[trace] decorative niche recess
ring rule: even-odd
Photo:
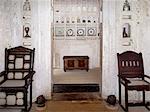
[[[23,27],[22,25],[23,29],[23,37],[22,42],[23,46],[30,47],[32,45],[31,38],[32,37],[31,32],[31,0],[24,0],[23,3],[22,7],[23,11],[23,18],[22,16],[23,20]]]
[[[130,5],[128,1],[129,0],[125,0],[123,7],[123,11],[130,11],[131,9]]]
[[[131,5],[128,0],[125,0],[123,4],[122,11],[122,15],[123,13],[122,18],[123,19],[132,19],[132,17],[131,14],[132,16],[131,11],[132,13],[131,9]]]
[[[123,2],[122,9],[121,17],[122,21],[121,19],[122,23],[121,30],[122,36],[121,34],[122,38],[121,41],[122,39],[122,46],[131,46],[132,42],[132,31],[131,33],[132,29],[131,30],[132,26],[132,18],[133,20],[132,16],[132,12],[131,8],[132,10],[131,4],[129,0],[126,0]]]
[[[54,0],[54,35],[54,39],[77,39],[81,38],[88,39],[96,38],[99,39],[100,29],[99,31],[100,21],[100,1],[102,0],[62,0]]]
[[[129,23],[124,23],[123,26],[122,33],[122,37],[125,38],[130,38],[131,31],[131,27]]]
[[[130,26],[131,16],[132,16],[131,13],[131,7],[129,2],[127,1],[129,0],[125,0],[122,8],[123,8],[122,18],[123,20],[122,33],[122,37],[125,38],[129,38],[131,35],[131,24]]]
[[[120,51],[131,50],[138,50],[139,44],[138,44],[140,36],[140,28],[141,30],[140,21],[142,20],[143,16],[141,8],[143,2],[140,0],[122,0],[119,2],[117,2],[117,6],[118,10],[117,9],[118,16],[119,21],[117,22],[118,28],[117,26],[118,36],[118,40],[120,44],[118,46]]]

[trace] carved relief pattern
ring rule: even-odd
[[[23,5],[23,9],[22,7],[23,11],[23,46],[31,46],[31,0],[24,0]]]
[[[23,9],[25,11],[31,11],[31,8],[29,0],[27,0],[24,2]]]

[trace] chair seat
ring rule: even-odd
[[[128,84],[131,85],[136,85],[134,86],[139,85],[149,85],[149,83],[143,80],[139,79],[135,79],[127,78],[127,81],[128,79],[131,83]]]
[[[131,89],[140,91],[143,90],[150,90],[150,83],[149,83],[144,80],[139,79],[135,79],[127,78],[131,83],[128,84],[128,89],[133,90]]]
[[[25,80],[6,80],[2,85],[1,83],[0,87],[23,87],[25,84]]]

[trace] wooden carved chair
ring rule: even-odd
[[[142,53],[138,53],[131,51],[127,51],[122,53],[121,54],[117,53],[118,63],[118,69],[119,75],[118,73],[119,85],[119,102],[120,106],[125,110],[123,111],[128,111],[128,107],[131,106],[145,106],[149,111],[150,109],[148,106],[150,104],[147,102],[146,101],[145,91],[150,91],[150,77],[144,74],[144,69],[143,62]],[[131,90],[140,91],[141,91],[143,96],[142,101],[138,102],[140,103],[133,102],[129,102],[128,99],[128,95],[129,91],[133,91]],[[125,89],[125,106],[123,106],[121,98],[122,91],[121,89],[121,85],[123,85]]]
[[[29,111],[32,105],[32,78],[35,72],[33,69],[34,59],[34,53],[35,49],[30,49],[20,46],[18,47],[17,47],[9,49],[6,48],[5,51],[5,69],[4,71],[0,73],[0,106],[1,108],[8,107],[15,107],[20,108],[24,111]]]

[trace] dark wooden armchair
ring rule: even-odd
[[[150,109],[148,106],[150,104],[147,102],[146,101],[145,91],[150,91],[150,77],[144,74],[144,69],[143,62],[142,53],[138,53],[131,51],[127,51],[122,53],[121,54],[117,53],[118,63],[118,69],[119,75],[118,73],[119,85],[119,103],[124,110],[124,111],[128,111],[128,106],[145,106],[149,111]],[[138,103],[136,102],[129,102],[128,99],[128,95],[129,91],[133,91],[132,90],[138,91],[142,91],[143,100]],[[123,106],[121,99],[122,90],[121,89],[121,85],[123,85],[125,89],[125,106]]]
[[[25,111],[29,111],[32,105],[32,78],[35,72],[33,69],[34,59],[34,53],[35,49],[30,49],[20,46],[18,47],[17,47],[9,49],[6,48],[5,51],[5,71],[1,72],[0,75],[0,104],[1,108],[8,107],[18,107]]]

